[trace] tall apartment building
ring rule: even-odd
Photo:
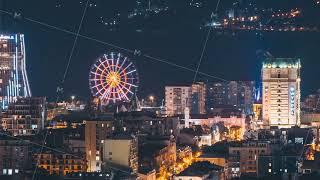
[[[286,127],[290,127],[296,125],[300,125],[300,73],[301,65],[299,59],[283,58],[276,58],[274,59],[266,59],[263,63],[262,71],[263,93],[262,91],[263,96],[262,100],[263,106],[263,120],[271,126]]]
[[[113,121],[109,120],[95,119],[97,120],[89,120],[85,122],[85,148],[87,164],[88,169],[86,170],[89,172],[101,171],[102,157],[103,143],[107,136],[111,135],[111,134],[114,129],[113,125]]]
[[[166,114],[169,116],[179,115],[180,114],[184,114],[184,111],[186,107],[190,109],[191,107],[191,102],[190,100],[192,92],[191,87],[186,85],[187,86],[166,86],[165,89],[165,102]]]
[[[111,166],[112,167],[113,165],[128,168],[134,173],[138,173],[138,141],[137,137],[124,134],[119,134],[105,140],[103,146],[104,146],[103,151],[103,161],[107,166]]]
[[[9,104],[8,109],[3,113],[2,118],[2,130],[6,131],[15,136],[22,135],[22,136],[29,135],[34,135],[44,128],[44,123],[46,116],[46,98],[42,97],[27,97],[25,98],[19,98],[13,103]]]
[[[252,112],[252,107],[254,102],[255,90],[255,82],[253,81],[232,81],[228,82],[222,82],[208,83],[207,85],[206,106],[207,112],[211,112],[212,111],[216,108],[226,105],[227,105],[242,109],[247,114],[251,114]]]
[[[213,83],[209,83],[207,84],[206,103],[206,108],[207,112],[209,112],[213,110],[215,108],[224,105],[226,105],[228,101],[227,96],[228,98],[228,89],[225,82],[217,82]]]
[[[17,174],[26,169],[31,168],[30,158],[29,153],[30,143],[27,141],[23,141],[10,138],[6,137],[0,137],[0,175],[12,175]]]
[[[193,114],[205,114],[206,112],[206,86],[203,82],[199,82],[191,85],[177,86],[166,86],[165,89],[165,100],[166,114],[169,116],[180,115],[185,113],[186,108],[188,108],[190,113]]]
[[[22,34],[0,34],[0,105],[2,109],[6,109],[9,103],[15,102],[19,97],[31,97],[31,92],[28,79],[26,68],[26,57],[24,35]]]
[[[205,106],[206,102],[206,86],[203,82],[200,82],[192,84],[191,89],[192,96],[191,99],[191,114],[205,114],[206,112]]]

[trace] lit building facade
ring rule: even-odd
[[[89,120],[85,122],[85,148],[87,164],[88,169],[86,170],[89,172],[101,171],[102,158],[103,144],[106,137],[111,134],[114,129],[113,125],[113,121],[107,120],[100,120],[96,119],[98,120]]]
[[[25,43],[23,34],[0,34],[0,102],[2,109],[6,109],[8,106],[8,104],[16,101],[18,97],[31,97],[31,92],[28,79],[26,68],[26,62]]]
[[[271,151],[270,142],[264,141],[249,141],[244,143],[239,146],[233,146],[229,147],[228,171],[228,175],[229,179],[231,178],[238,177],[243,173],[257,173],[257,165],[258,157],[265,155],[270,155]]]
[[[139,164],[140,168],[148,168],[155,169],[158,177],[163,177],[163,179],[169,179],[168,174],[170,171],[171,173],[175,166],[176,165],[177,155],[176,143],[174,139],[170,138],[166,138],[162,139],[157,140],[150,140],[150,139],[143,142],[139,147]]]
[[[1,119],[2,121],[2,130],[6,131],[15,136],[35,135],[41,131],[44,127],[44,123],[46,119],[46,98],[42,97],[29,97],[25,98],[18,98],[15,102],[10,104],[7,109],[3,114]]]
[[[182,114],[184,114],[184,111],[186,107],[190,109],[191,104],[190,99],[192,93],[191,88],[190,86],[166,86],[165,89],[165,101],[166,113],[168,116],[172,116]]]
[[[104,141],[103,156],[104,161],[102,162],[106,163],[106,166],[111,165],[112,167],[112,164],[117,165],[128,168],[134,173],[138,173],[138,141],[137,137],[121,134],[120,134],[110,138],[109,138]]]
[[[31,167],[30,159],[31,161],[31,159],[29,155],[30,143],[29,141],[24,141],[8,138],[2,138],[1,136],[0,143],[0,175],[11,175],[18,174],[18,173]]]
[[[213,112],[215,108],[223,107],[223,106],[227,105],[241,109],[247,114],[252,114],[252,107],[254,102],[255,90],[256,92],[255,86],[255,82],[253,81],[231,81],[229,82],[221,82],[209,83],[207,84],[206,105],[206,109],[208,113],[212,113]]]
[[[261,120],[262,116],[262,104],[260,103],[254,103],[253,106],[253,116],[255,121],[260,120]]]
[[[191,113],[194,114],[205,114],[206,112],[206,108],[205,110],[206,104],[206,86],[203,82],[200,82],[192,84],[191,89],[192,97],[191,102],[192,100],[191,109]]]
[[[286,127],[290,127],[296,125],[300,125],[300,73],[301,65],[299,59],[279,58],[274,59],[267,59],[263,62],[262,73],[263,89],[262,96],[263,110],[262,117],[265,123],[271,126]]]
[[[35,162],[37,162],[38,166],[38,168],[41,168],[45,170],[50,174],[62,175],[66,175],[69,173],[86,172],[87,166],[85,159],[82,155],[73,155],[65,153],[59,153],[51,151],[47,151],[40,154],[35,154],[34,157]]]
[[[228,92],[227,89],[226,83],[222,82],[216,82],[214,83],[209,83],[207,84],[206,103],[206,108],[207,112],[209,112],[213,110],[213,109],[222,105],[226,105],[228,101],[227,98],[228,97],[227,92]]]
[[[252,114],[252,107],[254,102],[255,90],[255,82],[253,81],[230,81],[228,84],[228,97],[229,105],[231,105],[235,107],[243,109],[246,114]]]

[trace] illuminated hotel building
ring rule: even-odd
[[[273,59],[266,59],[263,63],[262,71],[263,91],[263,96],[262,100],[263,106],[263,113],[262,117],[264,121],[270,126],[286,127],[290,127],[296,125],[300,125],[300,73],[301,65],[299,59],[281,58],[277,58]]]
[[[0,34],[0,102],[3,109],[7,108],[9,103],[16,101],[18,97],[30,97],[31,93],[27,75],[26,68],[26,60],[25,49],[24,34]]]

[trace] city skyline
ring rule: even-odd
[[[320,0],[303,1],[299,0],[232,0],[228,1],[216,0],[52,0],[42,1],[0,0],[0,107],[0,179],[39,180],[65,180],[69,179],[84,180],[185,180],[289,179],[302,180],[320,179],[320,81],[318,77],[320,30]]]
[[[259,82],[259,72],[262,62],[260,56],[265,51],[269,51],[274,57],[300,57],[303,65],[302,74],[302,93],[303,97],[314,92],[318,89],[315,77],[316,60],[316,42],[320,38],[317,32],[269,32],[263,33],[263,40],[254,32],[238,32],[234,35],[230,34],[221,34],[221,32],[213,32],[209,39],[199,71],[228,80],[254,80]],[[69,55],[67,49],[71,49],[74,36],[34,23],[22,19],[26,17],[67,29],[75,32],[77,24],[80,20],[77,14],[81,14],[84,7],[74,1],[67,3],[61,8],[57,8],[55,2],[51,2],[43,4],[49,11],[39,11],[42,18],[38,18],[32,10],[33,2],[23,3],[19,7],[12,1],[4,2],[6,11],[21,13],[21,19],[5,15],[8,28],[25,34],[26,38],[27,57],[28,61],[27,66],[32,90],[36,96],[47,96],[51,99],[55,99],[57,86],[59,86],[63,75],[64,68],[67,63]],[[100,26],[93,21],[94,18],[99,9],[88,8],[88,13],[84,20],[83,34],[93,37],[104,42],[111,42],[149,55],[161,59],[195,70],[207,29],[200,30],[192,25],[186,32],[180,34],[182,28],[186,27],[181,20],[175,19],[167,22],[168,24],[179,23],[179,27],[171,25],[167,28],[163,25],[144,32],[148,38],[141,41],[142,34],[134,30],[125,28],[117,31],[111,31]],[[164,98],[164,92],[160,92],[153,84],[154,80],[158,82],[156,86],[163,87],[167,84],[173,84],[181,82],[190,83],[194,72],[182,69],[149,59],[143,56],[139,56],[132,53],[122,52],[136,63],[140,76],[140,84],[138,96],[143,97],[154,93],[157,97]],[[85,98],[91,96],[87,84],[83,83],[87,76],[88,69],[95,60],[101,55],[115,50],[114,48],[80,37],[71,62],[72,71],[67,74],[65,92],[67,97],[74,95]],[[62,18],[73,5],[76,10],[74,15],[67,18]],[[198,80],[217,80],[198,74]],[[230,6],[222,4],[220,14]],[[54,14],[58,15],[56,19],[49,18]],[[41,73],[46,75],[46,81],[42,78]],[[190,19],[193,23],[197,24],[198,20]],[[99,28],[100,32],[95,32],[94,27]],[[160,32],[171,32],[168,36]],[[104,4],[97,1],[97,7]],[[69,27],[65,26],[65,22],[69,22]],[[91,36],[93,32],[100,36]],[[310,9],[309,4],[302,4]],[[55,69],[53,73],[47,69]],[[175,72],[179,72],[176,76],[172,76]],[[298,43],[288,43],[293,40]],[[157,32],[157,28],[164,29]],[[235,66],[228,66],[233,62]],[[123,9],[131,8],[129,5]],[[183,11],[189,12],[190,8]],[[166,16],[161,18],[166,21]],[[62,38],[60,42],[56,40]],[[177,17],[181,16],[178,12]]]

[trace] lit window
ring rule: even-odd
[[[18,169],[15,169],[15,172],[16,174],[20,172],[19,171]]]
[[[271,173],[271,169],[268,169],[268,172]]]
[[[6,175],[7,173],[7,169],[3,169],[3,175]]]
[[[283,170],[287,173],[287,169]]]
[[[12,175],[12,169],[8,169],[8,175]]]

